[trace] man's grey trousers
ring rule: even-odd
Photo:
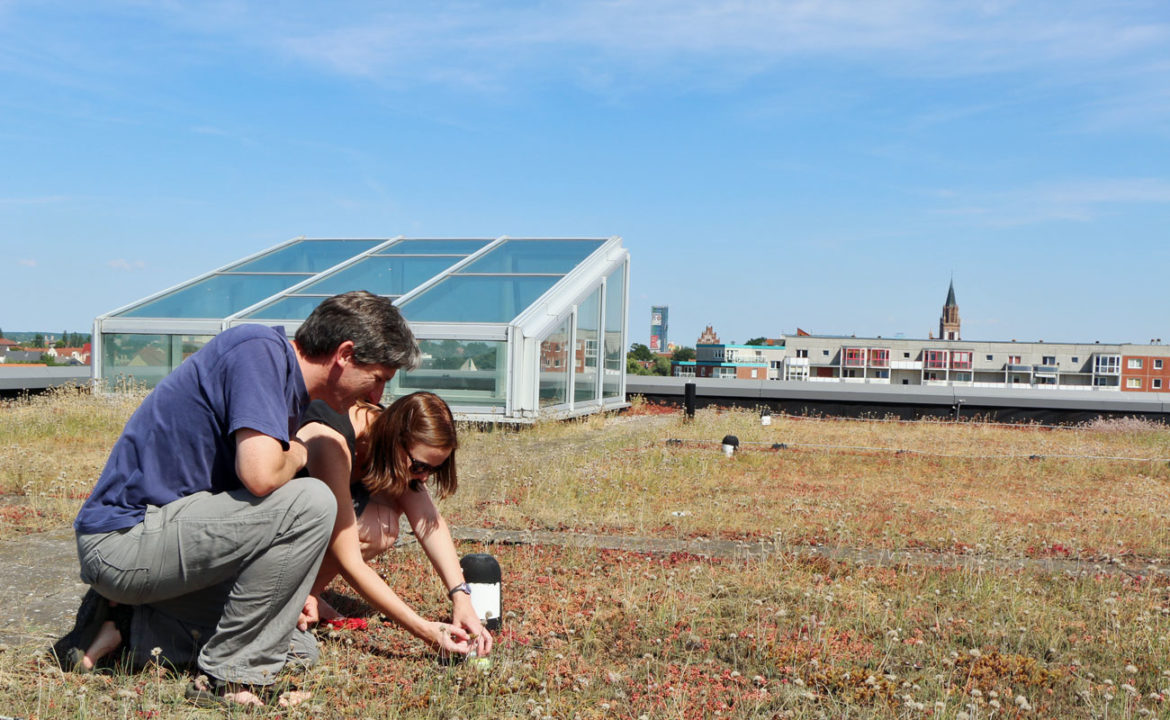
[[[224,493],[199,492],[160,507],[149,506],[142,522],[129,529],[77,537],[82,580],[112,602],[136,605],[133,634],[139,647],[157,637],[163,659],[184,663],[183,653],[200,647],[197,663],[203,672],[225,681],[261,685],[272,684],[290,656],[290,649],[304,660],[315,661],[315,644],[310,636],[296,629],[297,619],[310,590],[331,535],[336,512],[335,497],[325,484],[315,478],[296,478],[263,498],[242,489]],[[188,648],[175,638],[178,629],[187,635]]]

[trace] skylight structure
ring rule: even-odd
[[[152,386],[221,330],[249,322],[283,327],[290,339],[303,319],[326,297],[358,288],[391,298],[410,323],[424,353],[424,364],[416,371],[398,373],[387,391],[386,401],[415,390],[429,390],[441,395],[461,418],[527,421],[540,417],[577,415],[625,405],[625,359],[629,255],[620,238],[572,238],[420,239],[399,237],[390,239],[295,239],[96,318],[94,333],[94,377],[109,382],[124,377]]]

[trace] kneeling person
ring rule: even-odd
[[[315,659],[315,642],[305,629],[314,604],[306,601],[333,527],[336,505],[329,488],[315,478],[295,476],[307,463],[307,448],[293,436],[311,399],[320,399],[340,412],[359,400],[377,400],[398,368],[418,366],[420,353],[408,325],[389,300],[361,291],[328,298],[304,321],[290,344],[282,329],[246,324],[220,333],[158,384],[127,423],[95,488],[75,521],[81,576],[102,600],[83,603],[74,636],[89,638],[112,604],[136,606],[129,628],[137,662],[157,644],[165,659],[180,665],[193,660],[210,681],[188,688],[191,699],[259,704],[260,689],[273,684],[291,652],[309,662]],[[109,632],[122,632],[110,625],[78,663],[83,670],[111,645]]]

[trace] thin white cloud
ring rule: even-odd
[[[939,106],[928,109],[911,118],[907,125],[907,131],[912,132],[918,132],[935,126],[944,125],[982,115],[992,113],[1002,108],[1003,104],[980,103],[982,104],[958,104],[950,106]]]
[[[0,205],[22,206],[27,205],[43,205],[63,202],[70,199],[65,196],[40,196],[38,197],[0,197]]]
[[[1170,181],[1149,178],[1127,179],[1122,178],[1073,181],[1041,186],[1020,192],[1017,197],[1004,197],[1004,213],[988,217],[991,223],[1002,225],[1021,225],[1052,221],[1090,222],[1122,205],[1155,204],[1170,204]]]
[[[1170,90],[1163,81],[1111,94],[1087,107],[1084,125],[1088,131],[1115,131],[1140,126],[1151,127],[1164,136],[1170,136]],[[1170,75],[1170,62],[1157,76],[1163,78]]]
[[[994,72],[1043,66],[1078,65],[1151,55],[1166,58],[1170,44],[1170,25],[1156,4],[1132,3],[1108,6],[1088,0],[1055,2],[888,0],[608,0],[601,2],[552,2],[522,5],[474,2],[394,5],[372,2],[301,6],[225,3],[191,6],[171,2],[160,9],[141,4],[140,12],[153,12],[178,27],[261,47],[331,72],[395,82],[499,85],[515,75],[570,73],[595,80],[617,75],[691,74],[715,66],[721,74],[750,75],[790,59],[814,58],[858,61],[916,75]]]
[[[523,2],[388,3],[372,0],[351,0],[338,3],[184,2],[177,0],[93,0],[89,15],[106,15],[110,24],[158,29],[124,38],[77,39],[66,34],[45,48],[24,39],[35,34],[18,23],[0,24],[0,65],[51,82],[117,94],[115,78],[138,72],[143,57],[158,65],[200,65],[210,53],[260,67],[268,62],[367,81],[385,89],[443,88],[489,94],[518,92],[548,84],[573,84],[589,93],[616,98],[654,86],[683,92],[722,91],[771,72],[795,73],[780,89],[799,85],[808,68],[858,77],[940,78],[1009,74],[1021,84],[1022,94],[980,99],[967,106],[927,108],[916,121],[927,126],[996,110],[1017,97],[1036,98],[1035,88],[1077,87],[1080,113],[1063,124],[1090,131],[1138,128],[1170,132],[1170,100],[1165,99],[1165,69],[1170,63],[1170,18],[1160,0],[1133,0],[1109,5],[1090,0],[630,0]],[[10,11],[16,22],[37,14],[18,3]],[[194,131],[217,135],[223,129],[201,124]],[[753,100],[770,108],[767,93]],[[831,82],[816,88],[832,94]]]
[[[208,125],[200,125],[190,127],[190,133],[208,138],[215,138],[233,141],[245,146],[254,146],[259,145],[253,138],[246,134],[216,126]]]
[[[18,264],[22,266],[31,268],[36,267],[38,263],[35,259],[18,259]]]
[[[145,262],[140,260],[132,262],[122,258],[110,260],[106,263],[108,267],[117,270],[130,272],[132,271],[144,269],[146,266]]]
[[[945,199],[954,200],[954,205],[935,209],[933,214],[960,218],[967,218],[988,226],[1005,227],[1052,222],[1090,222],[1125,205],[1170,205],[1170,180],[1159,178],[1098,178],[1046,183],[993,194],[974,194],[946,190]]]
[[[986,217],[992,212],[991,208],[978,206],[959,206],[932,211],[936,214],[958,217]]]
[[[196,134],[224,137],[231,137],[232,133],[217,127],[203,125],[205,126],[195,126],[191,128],[191,131]]]
[[[1170,203],[1170,181],[1157,178],[1119,178],[1117,179],[1101,179],[1067,182],[1043,188],[1040,194],[1047,202],[1056,204],[1093,205],[1131,203],[1141,204],[1148,203],[1161,204]]]

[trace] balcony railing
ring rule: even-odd
[[[1117,392],[1121,390],[1120,385],[1099,386],[1061,383],[1056,384],[1020,383],[977,381],[971,379],[959,380],[953,379],[922,379],[920,386],[953,387],[967,387],[1005,389],[1022,392],[1062,390],[1100,392]],[[810,376],[805,378],[788,377],[787,380],[815,383],[870,384],[892,385],[890,378],[867,378],[821,377]]]
[[[763,355],[759,353],[755,354],[747,353],[737,353],[727,352],[725,362],[750,363],[765,362]]]

